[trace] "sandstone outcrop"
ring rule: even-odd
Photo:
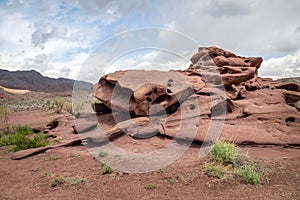
[[[84,112],[75,114],[75,125],[72,117],[64,117],[52,122],[46,130],[50,135],[62,137],[66,142],[60,145],[21,151],[13,154],[12,159],[20,159],[36,153],[46,151],[47,149],[76,144],[80,142],[78,135],[73,133],[79,133],[81,141],[89,147],[94,148],[125,135],[129,138],[140,139],[147,139],[159,135],[174,138],[178,141],[212,142],[218,139],[234,142],[240,145],[272,145],[297,148],[300,146],[300,89],[298,84],[274,82],[269,78],[258,78],[258,71],[262,62],[262,58],[249,57],[251,58],[242,57],[216,47],[209,47],[205,48],[199,48],[198,52],[192,57],[190,67],[184,71],[174,70],[168,72],[139,70],[119,71],[104,76],[93,86],[93,95],[103,103],[93,106],[96,113]]]
[[[93,93],[95,97],[102,101],[104,105],[119,115],[123,113],[129,113],[130,117],[121,118],[126,122],[127,128],[120,130],[134,137],[142,137],[140,133],[154,132],[172,137],[179,137],[196,141],[203,141],[208,138],[209,129],[213,128],[218,130],[222,139],[242,144],[300,145],[300,115],[295,106],[300,99],[300,93],[299,84],[274,82],[270,78],[258,78],[258,71],[263,60],[259,57],[243,57],[216,47],[199,48],[197,53],[191,57],[191,66],[183,71],[178,70],[166,72],[137,70],[127,71],[120,71],[103,76],[95,86]],[[212,125],[219,121],[223,121],[222,125]],[[195,135],[188,135],[189,131],[196,131]],[[186,135],[178,133],[183,129],[186,131]],[[161,115],[165,116],[163,120],[157,119]],[[147,118],[150,123],[143,123]],[[115,123],[122,123],[122,119]]]

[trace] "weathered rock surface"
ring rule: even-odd
[[[183,76],[176,72],[145,71],[142,70],[138,71],[119,71],[115,73],[104,76],[100,80],[94,87],[94,96],[101,100],[105,105],[115,111],[124,112],[140,116],[148,116],[150,113],[150,106],[157,105],[151,109],[151,113],[158,113],[176,104],[184,101],[193,94],[193,87],[190,85],[194,85],[197,90],[201,89],[205,86],[200,77],[189,77],[187,81]]]
[[[118,123],[122,126],[127,125],[119,130],[111,123],[112,130],[124,132],[134,137],[140,137],[145,134],[155,131],[159,134],[178,138],[178,133],[184,128],[186,135],[179,134],[182,138],[201,142],[210,138],[209,129],[220,131],[222,139],[236,142],[240,144],[300,145],[300,114],[295,107],[296,103],[300,100],[299,84],[274,82],[270,79],[257,77],[258,70],[263,60],[259,57],[242,57],[216,47],[208,47],[206,48],[199,48],[198,52],[190,59],[192,63],[189,68],[183,71],[172,71],[166,72],[137,70],[129,71],[120,71],[103,76],[94,87],[94,95],[113,111],[118,113],[129,112],[133,119]],[[164,121],[150,120],[149,116],[158,115],[166,109]],[[188,133],[194,131],[196,126],[196,135]],[[192,104],[185,103],[194,98]],[[145,124],[145,120],[152,122]],[[196,113],[191,110],[196,109]]]
[[[274,145],[300,147],[300,111],[300,89],[298,84],[273,82],[272,79],[256,77],[258,70],[262,62],[262,58],[248,58],[242,57],[216,47],[201,48],[191,59],[192,63],[189,68],[183,71],[172,71],[166,72],[138,70],[120,71],[101,77],[98,83],[94,85],[93,95],[104,103],[93,107],[96,113],[82,112],[76,117],[75,124],[73,117],[63,117],[49,124],[47,131],[51,136],[64,138],[64,143],[56,146],[45,147],[13,153],[12,159],[19,159],[56,147],[76,144],[80,141],[78,135],[73,133],[78,133],[84,144],[93,148],[123,136],[127,134],[134,139],[148,139],[157,135],[163,135],[177,140],[208,142],[213,141],[218,138],[244,145]]]

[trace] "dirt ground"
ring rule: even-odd
[[[250,156],[258,161],[266,173],[265,181],[257,185],[244,184],[237,178],[228,174],[220,179],[211,178],[204,174],[204,169],[209,158],[198,159],[200,144],[193,144],[180,159],[160,171],[138,174],[125,173],[116,171],[110,174],[101,175],[101,163],[90,155],[86,148],[81,145],[52,149],[40,154],[20,160],[11,160],[10,147],[0,147],[0,199],[98,199],[300,199],[300,149],[271,146],[243,147],[243,150],[248,151]],[[26,124],[33,127],[42,127],[58,116],[49,111],[43,111],[36,110],[10,113],[10,125],[20,125]],[[51,188],[51,181],[62,178],[67,182]],[[129,140],[123,140],[123,145],[119,140],[115,143],[125,146],[129,146]],[[149,184],[156,185],[155,189],[146,189]],[[148,145],[157,143],[154,138]],[[83,180],[78,183],[71,182],[75,180]]]

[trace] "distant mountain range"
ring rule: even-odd
[[[285,82],[290,83],[288,82],[296,83],[300,85],[300,77],[292,77],[290,78],[284,78],[278,79],[275,81],[280,82]]]
[[[52,78],[41,75],[40,73],[34,70],[26,71],[12,71],[4,70],[0,69],[0,86],[13,89],[19,89],[35,91],[54,92],[59,92],[72,91],[75,80],[63,78]],[[93,84],[88,82],[80,81],[76,81],[76,89],[90,90]],[[278,79],[275,81],[282,82],[292,82],[296,83],[300,85],[300,77],[293,77],[289,78]]]
[[[26,71],[12,71],[4,70],[0,69],[0,86],[8,88],[17,89],[21,89],[34,91],[55,92],[60,92],[69,91],[73,90],[73,86],[75,82],[75,80],[63,78],[50,78],[42,75],[38,72],[34,70]],[[87,82],[81,81],[76,81],[76,88],[84,90],[91,90],[92,84]]]

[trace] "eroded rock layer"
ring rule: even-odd
[[[145,138],[149,137],[149,133],[154,132],[163,135],[197,141],[213,140],[217,137],[242,144],[259,144],[300,145],[300,114],[298,110],[300,106],[300,88],[298,84],[274,82],[268,78],[258,78],[258,71],[263,59],[259,57],[242,57],[216,47],[199,48],[197,53],[191,57],[191,66],[183,71],[178,70],[166,72],[137,70],[125,71],[120,71],[103,76],[94,87],[93,95],[98,99],[117,116],[121,116],[127,113],[127,116],[110,124],[115,133],[118,130],[134,137]],[[115,129],[118,124],[123,128]],[[100,116],[102,110],[98,110]]]

